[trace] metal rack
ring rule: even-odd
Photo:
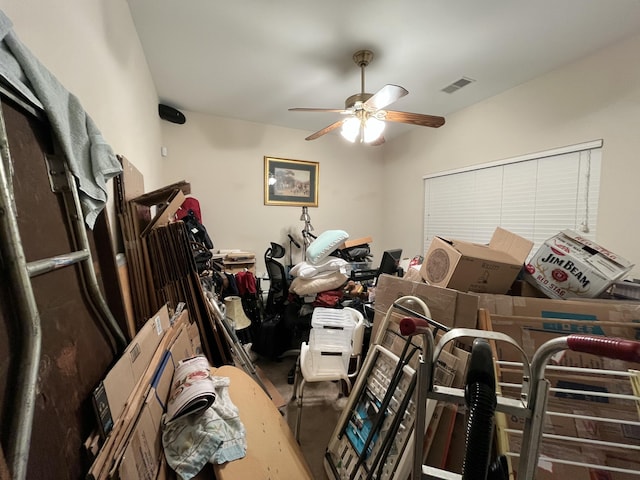
[[[428,349],[423,349],[418,370],[418,377],[416,426],[425,420],[424,412],[429,399],[464,404],[464,392],[459,389],[437,387],[429,384],[430,371],[446,344],[462,337],[487,339],[493,342],[506,342],[522,353],[523,362],[497,362],[498,371],[501,366],[518,367],[521,383],[500,383],[496,409],[497,416],[522,419],[522,430],[498,426],[499,434],[518,434],[521,442],[505,441],[505,452],[518,478],[557,478],[560,465],[573,467],[571,474],[583,479],[591,474],[591,478],[639,478],[640,466],[633,458],[640,449],[640,442],[637,403],[640,399],[637,386],[640,372],[619,370],[552,366],[548,364],[553,357],[566,351],[581,352],[619,361],[640,363],[640,342],[624,339],[587,335],[570,335],[549,340],[539,347],[529,364],[525,353],[513,339],[502,333],[471,329],[454,329],[443,336],[432,354]],[[618,439],[597,439],[597,426],[592,432],[591,439],[579,432],[567,432],[563,435],[551,433],[550,419],[555,416],[585,422],[593,427],[597,424],[615,425],[629,435],[620,435]],[[422,451],[416,447],[414,454],[413,478],[432,479],[456,479],[467,478],[459,474],[445,471],[422,464]],[[608,412],[613,416],[603,416],[562,412],[558,399],[564,400],[576,409],[575,402],[588,401],[616,405]],[[428,339],[431,335],[429,325],[413,319],[403,333],[408,335],[419,334]],[[576,381],[554,386],[549,372],[560,371],[565,378],[572,373],[578,374],[575,380],[582,379],[582,384]],[[421,445],[422,429],[416,428],[416,446]],[[589,385],[588,378],[597,379],[596,385]],[[617,453],[609,458],[607,451]],[[626,410],[622,407],[625,403],[630,405]],[[571,448],[578,444],[577,450]]]
[[[406,479],[411,472],[412,478],[452,480],[478,478],[425,465],[423,447],[426,431],[436,402],[445,402],[465,406],[465,389],[436,385],[434,380],[439,358],[451,343],[471,339],[483,339],[491,345],[497,378],[495,414],[496,451],[504,456],[510,478],[542,479],[558,477],[624,479],[640,477],[640,462],[634,458],[640,450],[640,425],[638,409],[640,402],[640,371],[635,371],[629,362],[640,363],[640,342],[630,340],[592,335],[573,335],[556,337],[538,347],[530,360],[522,347],[509,335],[489,330],[456,328],[451,330],[408,308],[406,302],[420,301],[415,297],[402,297],[391,306],[384,319],[348,404],[329,443],[325,459],[325,469],[331,479]],[[402,383],[386,382],[381,390],[398,388],[392,396],[400,408],[389,408],[379,428],[381,442],[363,454],[369,445],[365,443],[358,448],[346,437],[346,427],[359,409],[361,393],[378,381],[383,369],[404,371]],[[379,344],[389,323],[391,310],[399,310],[409,315],[400,322],[400,333],[408,337],[420,337],[420,341],[406,341],[406,348],[419,350],[417,362],[402,364],[405,351],[397,357]],[[593,363],[607,368],[560,367],[553,364],[555,358],[567,352],[576,352],[610,360]],[[496,345],[516,351],[521,362],[499,361]],[[601,406],[601,414],[591,413],[580,402]],[[488,313],[480,309],[481,327],[490,324]],[[434,346],[434,330],[447,331]],[[584,427],[571,429],[557,419]],[[388,407],[378,403],[378,411]],[[375,426],[373,418],[368,434]],[[396,418],[399,428],[393,429]],[[384,438],[393,439],[385,443]]]

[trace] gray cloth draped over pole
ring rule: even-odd
[[[107,189],[107,181],[122,172],[122,167],[111,147],[107,144],[94,122],[84,110],[77,97],[65,89],[59,81],[38,60],[22,43],[12,29],[12,22],[0,9],[0,81],[6,83],[33,105],[44,110],[64,154],[70,171],[77,180],[79,193],[85,221],[89,228],[93,228],[96,218],[105,206],[108,198]]]

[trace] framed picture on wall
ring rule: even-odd
[[[277,158],[264,156],[264,205],[302,206],[318,207],[318,189],[319,163],[306,161]]]

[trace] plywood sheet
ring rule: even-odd
[[[240,411],[240,418],[247,431],[247,455],[242,459],[220,465],[214,466],[215,476],[218,480],[232,480],[248,478],[280,480],[312,480],[313,477],[300,448],[285,419],[259,385],[244,372],[236,367],[224,366],[213,371],[214,375],[230,378],[229,394],[232,401]]]

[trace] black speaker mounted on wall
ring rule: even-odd
[[[173,123],[180,124],[184,124],[186,121],[185,115],[183,113],[176,109],[167,105],[159,104],[158,106],[159,116],[163,119]]]

